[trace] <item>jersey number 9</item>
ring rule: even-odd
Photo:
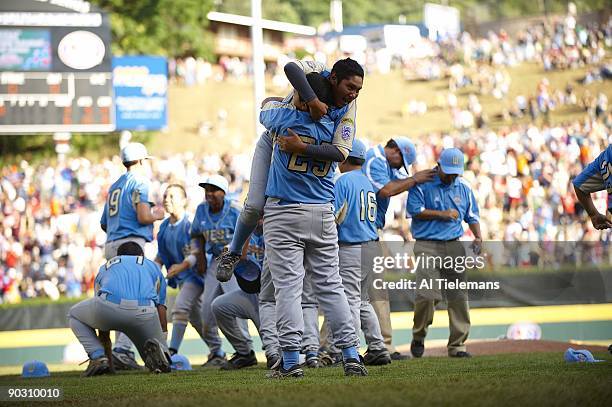
[[[360,204],[361,208],[360,215],[360,220],[365,221],[367,215],[367,219],[371,222],[375,222],[376,218],[376,214],[377,206],[376,196],[373,192],[369,191],[367,193],[367,203],[366,201],[366,196],[364,190],[360,190]],[[366,209],[366,204],[368,205]]]
[[[114,216],[118,213],[119,209],[119,203],[121,191],[121,189],[120,188],[112,191],[109,198],[109,216]]]
[[[297,172],[304,173],[308,171],[308,161],[307,163],[308,158],[302,155],[295,153],[293,153],[290,158],[287,168],[291,171]],[[312,173],[316,176],[322,178],[326,177],[330,170],[332,162],[330,161],[322,161],[312,160]],[[304,143],[309,144],[316,144],[315,138],[307,136],[300,135],[300,137]]]

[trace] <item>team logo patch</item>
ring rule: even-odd
[[[453,200],[456,204],[460,204],[461,202],[461,198],[459,196],[455,196],[454,198],[453,196]]]
[[[350,138],[354,128],[354,123],[352,119],[348,118],[343,118],[340,123],[341,129],[341,136],[343,140],[348,141]]]

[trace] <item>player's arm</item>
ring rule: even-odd
[[[604,181],[600,171],[602,164],[606,166],[605,157],[606,151],[604,151],[575,178],[572,183],[578,200],[584,208],[590,218],[593,225],[596,229],[601,230],[612,227],[612,222],[597,210],[592,200],[591,193],[603,190],[605,189]]]
[[[412,188],[418,184],[430,181],[435,175],[436,171],[432,169],[428,170],[423,170],[416,173],[412,176],[405,179],[399,180],[393,180],[384,185],[377,193],[379,197],[386,198],[397,195]]]
[[[436,220],[449,221],[458,219],[459,213],[455,210],[439,210],[427,209],[424,192],[421,187],[411,188],[408,197],[406,211],[409,216],[416,219],[425,220]]]
[[[164,219],[164,209],[157,207],[153,207],[147,202],[139,202],[136,207],[137,217],[139,223],[145,225],[153,224],[156,221]]]
[[[158,304],[157,306],[157,310],[162,330],[163,333],[166,334],[168,330],[167,325],[167,310],[165,305]]]
[[[158,302],[156,305],[162,331],[166,337],[167,335],[167,319],[166,298],[167,284],[165,279],[159,270],[158,291]]]
[[[574,184],[574,189],[578,200],[582,205],[587,213],[595,229],[600,230],[612,228],[612,221],[608,220],[605,215],[600,213],[595,206],[590,193],[582,191],[579,187]]]
[[[313,120],[317,121],[327,113],[328,107],[326,104],[320,101],[306,79],[306,74],[314,72],[322,72],[326,69],[324,65],[313,61],[297,61],[287,63],[284,68],[285,73],[289,81],[293,87],[307,104],[309,108],[310,113]]]

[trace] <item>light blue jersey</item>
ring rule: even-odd
[[[263,267],[264,256],[265,250],[264,238],[263,234],[258,234],[255,232],[253,232],[250,237],[247,250],[247,255],[251,256],[258,262],[261,267]]]
[[[170,218],[167,218],[161,223],[157,237],[158,245],[158,256],[161,260],[164,266],[168,269],[174,264],[181,264],[191,251],[190,238],[191,222],[186,213],[184,217],[174,224],[170,224]],[[188,281],[203,286],[204,282],[203,277],[199,275],[194,267],[186,270],[174,277],[168,280],[168,285],[174,288]]]
[[[363,174],[361,170],[354,170],[340,175],[335,184],[335,203],[338,234],[338,239],[339,243],[361,243],[376,240],[378,237],[376,228],[377,208],[376,193],[369,179]]]
[[[313,204],[328,203],[333,201],[333,176],[337,163],[330,161],[317,160],[313,158],[281,151],[276,143],[272,155],[272,160],[266,192],[266,196],[278,198],[287,203],[304,203]],[[305,143],[318,145],[334,143],[334,131],[337,125],[329,115],[325,115],[319,122],[313,122],[309,113],[298,110],[291,104],[282,102],[270,102],[265,105],[260,114],[260,121],[272,135],[274,139],[279,136],[286,136],[288,127],[299,135]],[[352,145],[351,134],[347,133],[348,151]],[[338,117],[345,109],[336,109],[334,117]]]
[[[362,170],[369,180],[374,188],[374,190],[377,194],[377,207],[376,228],[381,229],[384,227],[386,214],[389,204],[391,198],[382,198],[378,196],[378,191],[384,187],[388,183],[394,180],[403,179],[403,174],[399,171],[390,167],[385,155],[384,148],[381,144],[367,151],[366,156],[366,160],[362,168]]]
[[[448,241],[460,238],[464,233],[462,225],[463,220],[469,224],[479,223],[479,211],[475,197],[468,183],[461,177],[457,177],[451,185],[444,184],[436,174],[432,181],[420,184],[410,189],[407,202],[407,215],[413,218],[411,228],[413,238],[420,240],[437,240]],[[459,213],[458,220],[422,220],[414,217],[426,209],[441,211],[454,209]]]
[[[206,243],[205,252],[216,258],[222,252],[223,248],[231,242],[239,215],[241,210],[239,206],[229,199],[225,199],[222,210],[217,213],[211,213],[209,204],[205,201],[197,207],[190,234],[193,237],[199,235],[204,237]]]
[[[97,295],[104,293],[108,295],[107,299],[117,302],[121,300],[136,300],[143,305],[152,300],[157,305],[165,305],[166,301],[166,281],[159,267],[156,263],[141,256],[130,256],[124,255],[114,257],[107,261],[105,265],[101,266],[95,279],[94,288]]]
[[[612,212],[612,145],[610,145],[592,162],[573,180],[573,184],[582,191],[586,193],[590,193],[600,191],[605,189],[608,193],[608,199],[607,204],[608,210]]]
[[[143,225],[138,222],[136,208],[138,203],[142,202],[149,203],[149,184],[147,180],[128,171],[124,174],[110,187],[108,197],[106,201],[100,223],[106,227],[107,241],[113,241],[131,236],[141,237],[149,242],[153,240],[153,225]]]

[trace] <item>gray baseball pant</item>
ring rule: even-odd
[[[116,304],[104,299],[104,294],[96,297],[79,302],[71,308],[68,314],[70,327],[89,355],[96,351],[104,350],[96,334],[95,329],[107,330],[115,330],[123,332],[135,344],[142,358],[145,341],[152,338],[157,338],[167,352],[166,340],[163,334],[157,310],[153,304],[146,306],[139,306],[137,301],[127,300],[122,300],[121,304]]]
[[[212,303],[212,308],[218,327],[232,345],[237,353],[242,354],[248,354],[253,349],[250,337],[245,337],[238,324],[238,319],[251,320],[259,332],[260,325],[257,294],[250,294],[239,289],[219,295]]]
[[[208,331],[204,330],[201,311],[202,309],[202,295],[204,290],[203,286],[188,281],[182,284],[171,311],[173,325],[181,324],[186,325],[189,321],[199,335],[210,349],[215,343],[215,337]]]
[[[296,204],[280,205],[278,199],[268,198],[264,212],[264,238],[266,242],[266,253],[275,290],[277,324],[280,347],[285,351],[300,351],[304,329],[304,319],[301,303],[305,277],[308,270],[319,305],[329,322],[337,347],[341,349],[358,345],[358,340],[353,323],[350,308],[342,284],[338,269],[338,255],[337,232],[332,204]]]
[[[212,302],[219,296],[225,293],[240,289],[234,275],[228,282],[219,282],[216,277],[217,262],[214,258],[209,265],[205,274],[205,279],[204,290],[202,300],[202,311],[203,331],[204,335],[207,339],[207,343],[209,347],[210,353],[218,353],[222,352],[222,341],[218,333],[217,324],[215,316],[212,309]],[[243,319],[239,319],[238,326],[249,343],[252,347],[252,340],[249,333],[247,321]]]

